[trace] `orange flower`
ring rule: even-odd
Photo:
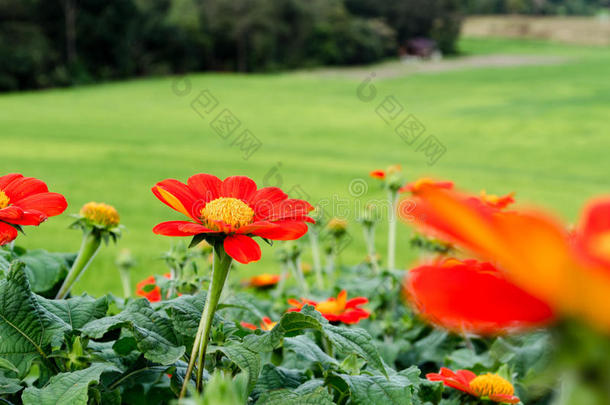
[[[265,273],[250,278],[244,282],[244,285],[259,288],[268,288],[273,286],[277,284],[281,277],[280,275]]]
[[[421,266],[409,271],[405,279],[405,292],[414,306],[424,318],[433,323],[456,332],[469,332],[490,335],[548,324],[554,317],[553,311],[548,304],[531,295],[509,281],[491,264],[468,260],[447,259],[439,263]]]
[[[143,297],[147,299],[151,302],[157,302],[161,301],[161,291],[160,286],[156,285],[156,281],[155,276],[150,276],[136,284],[136,295]],[[171,273],[167,273],[163,275],[166,279],[171,279]],[[154,286],[152,289],[144,288],[151,285]]]
[[[500,210],[505,208],[509,205],[515,202],[514,197],[514,191],[508,194],[500,197],[496,195],[491,194],[487,194],[485,190],[480,191],[480,201],[485,204],[489,206]]]
[[[384,180],[386,176],[385,171],[383,170],[375,170],[370,172],[370,177],[381,180]]]
[[[260,325],[260,329],[264,331],[269,331],[273,329],[273,327],[278,323],[276,322],[271,321],[271,319],[267,317],[263,317]],[[240,321],[241,326],[248,329],[254,330],[258,329],[256,325],[242,321],[241,323]]]
[[[342,290],[336,298],[332,297],[322,302],[317,302],[301,298],[301,301],[294,299],[289,299],[288,302],[293,308],[288,309],[288,311],[300,311],[306,305],[312,305],[318,311],[328,320],[332,322],[340,322],[348,324],[353,324],[358,323],[361,319],[365,319],[369,317],[370,313],[359,306],[368,303],[368,299],[364,297],[358,297],[348,300],[346,291]]]
[[[564,226],[546,214],[534,212],[501,211],[479,203],[474,203],[472,198],[451,190],[444,190],[424,185],[415,198],[415,209],[411,208],[411,214],[420,219],[417,225],[473,252],[485,260],[493,261],[507,276],[509,280],[566,315],[583,317],[596,326],[610,332],[610,254],[606,236],[610,230],[610,198],[593,201],[587,208],[579,227],[573,235],[569,235]]]
[[[399,192],[403,193],[408,191],[409,192],[416,193],[420,190],[423,185],[431,185],[439,188],[448,189],[452,189],[455,183],[448,181],[436,181],[430,178],[421,178],[413,182],[409,183],[399,189]]]
[[[269,187],[258,189],[254,181],[244,176],[231,176],[222,181],[217,177],[209,174],[196,174],[188,179],[187,184],[171,179],[163,180],[151,188],[156,197],[165,204],[188,217],[190,221],[171,221],[160,223],[153,228],[154,233],[167,236],[187,236],[204,235],[222,240],[225,252],[235,260],[243,264],[259,260],[261,256],[260,247],[252,237],[256,236],[272,240],[294,240],[304,235],[308,229],[306,222],[315,222],[307,215],[314,207],[304,200],[291,199],[277,187]]]
[[[47,185],[40,180],[18,174],[8,174],[0,177],[0,246],[15,240],[18,235],[18,231],[22,225],[33,225],[37,226],[49,217],[61,214],[67,207],[67,202],[61,194],[48,192]]]
[[[442,381],[444,385],[464,392],[481,399],[502,403],[515,404],[520,402],[520,399],[514,395],[514,388],[512,384],[502,377],[496,374],[489,373],[478,376],[472,372],[467,370],[459,370],[455,372],[446,368],[441,368],[440,373],[430,373],[425,376],[429,381]]]

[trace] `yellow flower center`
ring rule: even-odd
[[[10,200],[8,196],[3,192],[5,191],[0,190],[0,209],[6,208],[9,204]]]
[[[93,202],[89,202],[82,207],[80,211],[80,215],[85,218],[96,224],[108,227],[112,227],[118,225],[120,221],[120,216],[114,207],[108,204]]]
[[[512,396],[514,393],[514,387],[510,382],[496,374],[489,373],[478,376],[471,381],[469,385],[475,394],[480,397],[489,397],[493,395],[505,395]]]
[[[337,299],[330,299],[321,302],[316,305],[315,309],[323,314],[329,314],[338,315],[342,314],[345,310],[347,294],[344,290],[338,295]]]
[[[222,197],[207,203],[200,213],[202,219],[207,222],[208,227],[214,229],[218,228],[214,221],[221,221],[236,228],[252,223],[254,215],[253,209],[239,199],[228,197]]]

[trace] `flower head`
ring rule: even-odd
[[[306,305],[312,305],[318,311],[328,320],[332,322],[340,322],[348,324],[353,324],[369,317],[371,313],[359,307],[369,302],[366,297],[358,297],[348,300],[346,291],[342,290],[336,298],[332,297],[324,301],[318,302],[305,299],[297,300],[291,298],[288,302],[292,307],[287,311],[300,311]]]
[[[273,329],[273,327],[278,323],[276,322],[271,321],[271,319],[267,317],[263,317],[260,325],[260,329],[264,331],[269,331]],[[243,322],[240,322],[241,326],[248,329],[254,330],[258,329],[256,325],[241,321]]]
[[[421,219],[416,225],[475,254],[484,260],[493,261],[511,282],[550,305],[555,311],[564,315],[582,317],[595,327],[610,333],[610,249],[605,248],[604,236],[610,229],[610,198],[595,199],[586,208],[579,226],[574,233],[567,232],[566,227],[549,215],[539,211],[504,211],[489,207],[453,190],[444,190],[424,186],[416,198],[416,207],[412,214]]]
[[[104,203],[90,202],[84,205],[79,212],[80,216],[91,222],[92,224],[106,228],[110,228],[118,226],[120,222],[120,217],[117,211],[113,206]]]
[[[338,237],[343,236],[347,231],[348,222],[346,220],[338,218],[331,218],[326,226],[326,227],[330,232],[333,236]]]
[[[254,276],[245,281],[245,285],[257,288],[267,288],[271,287],[275,285],[280,281],[281,277],[280,275],[274,274],[266,273]]]
[[[381,169],[375,170],[370,172],[370,177],[380,180],[384,182],[384,186],[393,191],[394,192],[401,188],[402,183],[403,185],[402,169],[401,165],[397,164],[387,167],[385,171]]]
[[[61,214],[67,207],[67,202],[61,194],[48,192],[46,184],[40,180],[18,174],[9,174],[0,177],[0,246],[15,240],[22,225],[38,225],[43,222],[49,217]]]
[[[168,236],[199,236],[197,240],[220,241],[228,255],[239,262],[246,263],[259,260],[261,255],[260,247],[252,237],[256,236],[272,240],[292,240],[300,238],[307,232],[306,222],[314,222],[307,214],[314,208],[305,200],[291,199],[277,187],[269,187],[258,189],[254,181],[244,176],[231,176],[222,181],[215,176],[207,174],[198,174],[189,178],[186,184],[170,179],[159,182],[151,189],[158,199],[173,209],[188,217],[190,221],[171,221],[158,224],[153,230],[156,234]]]
[[[520,402],[520,399],[514,395],[514,387],[508,380],[496,374],[489,373],[478,376],[470,371],[466,370],[459,370],[455,372],[446,368],[441,368],[440,373],[430,373],[425,376],[429,381],[442,381],[444,385],[464,392],[481,399],[490,400],[499,403],[515,404]]]
[[[157,284],[155,276],[149,276],[149,277],[141,281],[136,284],[136,295],[143,297],[147,299],[151,302],[157,302],[161,301],[161,289]],[[167,273],[163,276],[169,280],[171,277],[171,273]]]
[[[434,264],[421,266],[409,271],[405,279],[405,292],[410,301],[422,317],[435,324],[456,332],[468,332],[480,334],[497,334],[512,330],[518,330],[548,324],[554,317],[554,313],[547,303],[531,295],[507,280],[493,265],[472,260],[461,261],[453,258]]]

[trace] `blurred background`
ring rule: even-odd
[[[68,212],[19,238],[18,245],[60,251],[77,251],[81,233],[66,229],[83,203],[93,200],[116,205],[127,231],[117,247],[106,248],[76,287],[75,292],[121,291],[114,263],[119,248],[131,249],[137,261],[134,280],[163,271],[161,255],[176,240],[151,234],[156,223],[181,217],[156,200],[149,188],[164,178],[186,179],[194,173],[205,172],[224,177],[238,174],[250,176],[261,186],[279,186],[293,196],[329,206],[332,214],[349,219],[351,242],[346,246],[343,260],[353,263],[364,260],[364,245],[357,220],[365,203],[385,198],[380,186],[368,177],[369,171],[400,162],[409,181],[425,175],[454,180],[460,187],[500,194],[516,191],[520,204],[546,204],[566,219],[574,219],[587,197],[609,191],[610,105],[610,1],[606,0],[310,0],[0,0],[0,173],[18,172],[39,178],[69,200]],[[264,248],[262,262],[235,271],[233,276],[242,278],[258,272],[278,272],[271,248]],[[409,229],[401,227],[398,238],[398,265],[410,266]],[[385,251],[385,229],[381,226],[378,237],[378,251]]]

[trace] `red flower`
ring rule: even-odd
[[[472,372],[467,370],[459,370],[455,372],[446,368],[441,368],[440,373],[430,373],[425,376],[429,381],[442,381],[444,385],[464,392],[476,397],[483,399],[487,399],[495,402],[513,404],[519,403],[520,399],[514,395],[514,387],[510,382],[496,374],[489,373],[478,376]]]
[[[246,263],[259,260],[261,256],[261,249],[251,236],[256,236],[273,240],[291,240],[298,239],[306,233],[308,228],[305,222],[314,222],[307,215],[313,208],[307,201],[290,198],[277,187],[269,187],[258,189],[254,181],[244,176],[231,176],[222,181],[215,176],[207,174],[196,174],[188,179],[187,184],[171,179],[159,182],[151,190],[165,204],[188,217],[191,221],[172,221],[160,223],[152,231],[157,234],[169,236],[192,236],[202,234],[215,235],[223,239],[223,245],[227,254],[240,263]]]
[[[136,284],[136,295],[143,297],[147,299],[151,302],[157,302],[161,301],[161,291],[160,286],[156,285],[156,281],[155,276],[150,276]],[[171,273],[167,273],[163,276],[168,279],[171,279]],[[150,285],[154,286],[151,290],[146,289],[145,291],[145,287]]]
[[[509,205],[515,202],[514,197],[515,192],[512,192],[503,196],[499,196],[491,194],[487,194],[485,190],[481,190],[478,200],[489,207],[501,210],[505,208]]]
[[[370,172],[370,177],[381,180],[384,180],[386,176],[386,174],[384,170],[379,169]]]
[[[328,320],[332,322],[340,322],[348,324],[354,324],[369,317],[370,313],[358,306],[368,303],[368,299],[364,297],[358,297],[348,300],[346,291],[342,290],[336,298],[332,297],[322,302],[317,302],[301,298],[301,301],[289,298],[288,303],[294,307],[287,310],[290,311],[300,311],[306,305],[312,305],[318,311]]]
[[[19,226],[24,225],[38,225],[49,217],[61,214],[67,207],[67,202],[61,194],[48,192],[46,184],[40,180],[18,174],[8,174],[0,178],[0,245],[4,245],[16,239]]]
[[[252,277],[244,282],[245,285],[257,288],[268,288],[273,286],[277,284],[281,277],[280,275],[264,273],[256,276]]]
[[[581,217],[580,223],[575,233],[575,244],[577,251],[584,260],[603,266],[610,272],[610,197],[594,199],[587,204]]]
[[[263,317],[260,326],[261,330],[268,331],[272,330],[273,328],[277,323],[278,322],[272,322],[270,318],[266,317]],[[256,325],[242,321],[243,322],[240,322],[241,326],[248,329],[254,330],[258,329]]]
[[[425,319],[433,323],[456,332],[469,332],[486,335],[538,326],[549,323],[554,317],[553,311],[548,304],[531,295],[507,280],[493,265],[472,260],[460,261],[456,259],[448,259],[441,263],[421,266],[408,272],[405,281],[405,292],[415,307]]]

